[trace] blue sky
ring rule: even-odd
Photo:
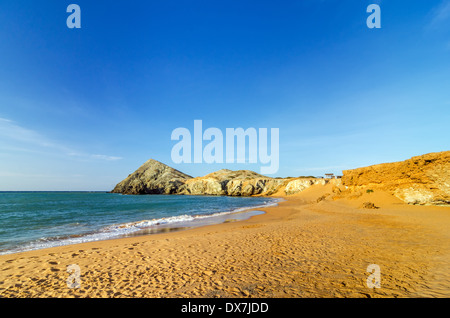
[[[280,166],[277,176],[323,175],[328,172],[339,174],[344,170],[378,163],[402,160],[425,153],[449,150],[450,120],[450,1],[303,0],[293,1],[103,1],[20,0],[0,2],[0,190],[109,190],[148,159],[153,158],[194,176],[200,176],[222,168],[259,170],[261,164],[173,164],[170,151],[176,142],[171,140],[171,132],[179,126],[193,130],[194,119],[202,119],[204,128],[280,128]],[[366,6],[375,2],[381,6],[381,29],[368,29]],[[81,29],[68,29],[66,8],[73,2],[81,7]]]

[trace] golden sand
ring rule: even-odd
[[[385,192],[366,193],[356,199],[344,198],[333,200],[327,186],[314,186],[296,195],[287,197],[276,207],[265,208],[266,214],[255,216],[248,220],[207,226],[183,231],[88,243],[0,256],[0,297],[247,297],[282,298],[303,297],[450,297],[450,207],[406,205]],[[380,266],[381,288],[367,288],[367,268],[371,263]],[[74,263],[80,267],[80,288],[69,288],[67,267]],[[362,209],[362,204],[367,201],[373,202],[380,209]]]

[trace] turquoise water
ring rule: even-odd
[[[184,228],[206,224],[222,222],[227,219],[241,219],[244,213],[239,213],[248,208],[253,208],[276,204],[277,200],[272,198],[250,197],[183,196],[169,195],[150,195],[132,196],[100,192],[0,192],[0,254],[4,254],[64,245],[158,232],[164,229]]]

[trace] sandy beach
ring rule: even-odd
[[[312,187],[296,195],[286,196],[278,206],[265,208],[266,214],[255,216],[245,221],[231,222],[174,232],[95,242],[0,256],[0,297],[186,297],[212,298],[217,297],[295,298],[300,297],[450,297],[450,247],[450,207],[408,205],[384,192],[365,193],[358,197],[332,197],[331,185]],[[376,263],[381,269],[381,288],[368,288],[366,281],[369,274],[366,267]],[[74,263],[80,267],[80,288],[69,288],[67,267]],[[361,206],[366,201],[373,202],[379,209],[366,209]]]
[[[110,1],[2,1],[0,7],[0,303],[10,304],[16,316],[22,309],[41,314],[92,314],[77,304],[92,302],[104,317],[105,311],[172,316],[183,314],[225,314],[320,315],[323,308],[334,314],[385,314],[379,303],[409,303],[399,310],[431,306],[418,302],[450,299],[450,0],[416,1],[134,1]],[[54,301],[71,303],[61,309],[48,303]],[[338,307],[351,302],[350,308]]]

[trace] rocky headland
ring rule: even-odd
[[[289,195],[297,193],[313,185],[319,184],[324,185],[330,182],[340,184],[340,179],[302,178],[273,178],[265,176],[249,170],[243,170],[235,171],[224,169],[211,173],[202,177],[192,177],[155,160],[150,159],[134,172],[125,179],[116,185],[112,192],[126,194],[167,194],[190,195],[218,195],[229,196],[282,195]]]
[[[344,170],[342,179],[331,179],[303,177],[291,178],[272,178],[247,170],[234,171],[226,169],[220,170],[201,177],[192,177],[153,159],[149,160],[117,185],[112,191],[113,193],[132,194],[167,194],[190,195],[259,196],[284,196],[296,194],[314,185],[332,185],[332,197],[336,199],[345,196],[354,196],[369,191],[379,190],[386,191],[405,202],[409,204],[431,205],[450,204],[450,151],[444,151],[415,157],[401,162],[387,163],[349,170]]]

